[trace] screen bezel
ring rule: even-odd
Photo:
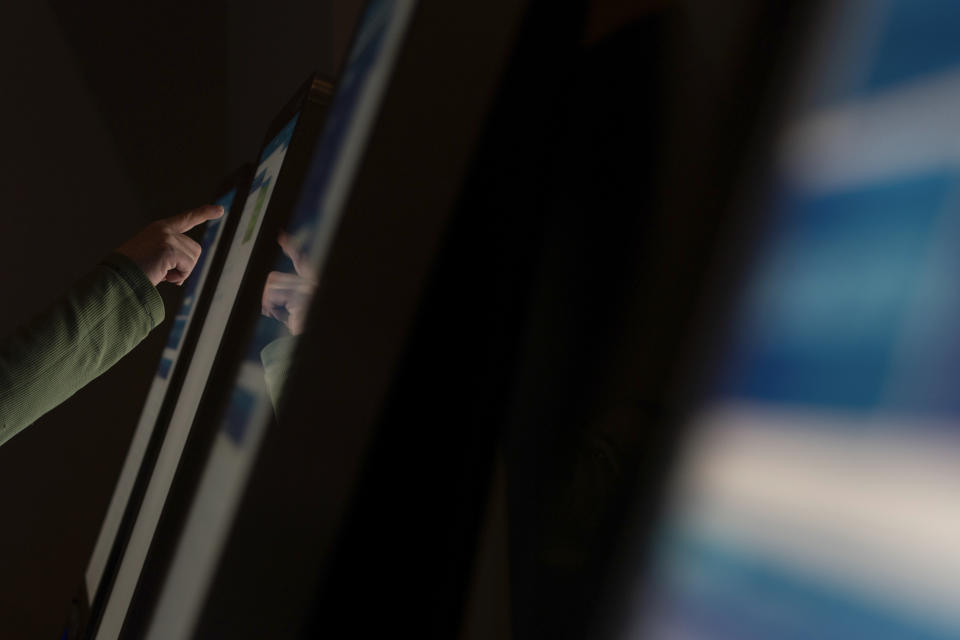
[[[233,306],[181,456],[126,614],[121,636],[130,635],[129,627],[136,624],[139,603],[147,599],[159,568],[166,565],[166,557],[171,553],[169,531],[178,529],[202,467],[201,462],[212,443],[219,425],[210,421],[211,408],[223,403],[224,385],[211,384],[213,380],[233,379],[233,373],[239,365],[238,352],[243,347],[256,318],[246,311],[255,306],[258,310],[262,284],[272,264],[276,236],[291,211],[297,188],[307,167],[306,152],[317,135],[332,91],[332,82],[315,73],[298,90],[273,120],[263,141],[258,157],[280,131],[299,114],[277,181],[263,217],[253,250],[245,268],[241,286]],[[95,626],[91,626],[90,637],[96,633]],[[101,615],[106,603],[100,606]]]
[[[96,625],[112,587],[115,576],[144,494],[173,410],[196,346],[199,335],[211,303],[215,286],[221,272],[246,199],[246,191],[250,183],[253,169],[250,164],[244,164],[222,180],[216,192],[215,200],[221,198],[232,190],[236,192],[204,284],[203,290],[198,292],[190,328],[184,337],[176,365],[173,370],[145,450],[135,477],[133,486],[125,506],[95,593],[87,594],[85,578],[82,598],[88,605],[86,626]]]
[[[332,565],[331,548],[348,523],[355,492],[363,482],[362,455],[377,437],[378,414],[402,358],[428,275],[441,243],[491,104],[495,101],[497,82],[511,50],[528,3],[498,2],[465,7],[422,1],[417,7],[396,62],[326,262],[305,332],[281,404],[282,428],[268,428],[213,585],[205,603],[196,635],[201,637],[212,628],[253,634],[276,623],[285,630],[312,605],[313,589]],[[444,61],[436,55],[436,47],[450,47],[462,55],[461,44],[470,42],[474,56],[467,73],[460,54]],[[397,149],[414,150],[416,172],[397,171]],[[424,127],[423,105],[437,102],[441,118]],[[409,216],[390,203],[417,203],[417,215]],[[350,359],[364,362],[364,375],[359,380]],[[440,87],[435,78],[455,74],[458,80]],[[354,292],[376,301],[375,308],[366,307]],[[263,527],[264,514],[280,515],[268,528]],[[294,498],[274,489],[301,487]],[[316,455],[315,464],[302,464],[304,455]],[[316,419],[316,404],[323,406],[323,421]],[[284,589],[263,589],[262,584],[283,584]],[[248,588],[238,594],[236,577]],[[260,550],[254,558],[243,551]],[[330,429],[316,429],[329,420]],[[297,593],[296,603],[285,596]]]

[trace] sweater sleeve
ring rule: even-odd
[[[261,350],[261,359],[264,369],[264,376],[268,393],[276,415],[278,410],[280,398],[292,359],[292,355],[298,341],[298,336],[285,336],[272,341]]]
[[[0,343],[0,446],[108,369],[140,342],[164,317],[163,302],[155,287],[134,263],[121,254],[111,254],[91,272],[74,285],[60,300],[28,324]]]

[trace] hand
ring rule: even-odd
[[[183,233],[204,222],[222,216],[224,211],[222,206],[207,205],[152,223],[116,250],[129,258],[140,267],[155,286],[164,281],[181,286],[193,269],[201,253],[201,246]]]
[[[293,336],[303,333],[306,317],[317,283],[313,275],[313,270],[305,260],[304,256],[294,247],[292,239],[288,234],[281,233],[278,240],[282,250],[293,262],[295,274],[277,271],[270,272],[266,281],[262,296],[262,312],[264,316],[272,317],[281,322],[289,329]]]

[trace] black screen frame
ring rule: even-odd
[[[458,625],[459,608],[475,541],[473,522],[480,517],[496,430],[483,430],[482,419],[448,451],[444,469],[465,461],[466,482],[452,478],[449,488],[463,499],[457,514],[450,512],[444,524],[453,558],[412,555],[421,574],[405,573],[406,566],[383,566],[364,554],[367,542],[392,536],[377,512],[385,496],[378,491],[409,458],[371,458],[366,454],[388,442],[411,414],[398,404],[410,386],[440,374],[431,359],[450,343],[430,340],[432,322],[474,312],[432,298],[437,289],[456,285],[456,276],[483,264],[465,265],[456,251],[470,245],[469,258],[482,257],[482,244],[505,215],[480,220],[495,196],[487,192],[482,206],[473,197],[483,195],[499,158],[492,152],[475,175],[476,150],[486,139],[488,121],[517,40],[525,30],[528,2],[449,3],[424,1],[416,8],[336,233],[281,402],[282,427],[267,430],[193,636],[296,637],[322,631],[367,637],[369,630],[403,627],[415,619],[419,635],[445,637]],[[346,574],[354,570],[356,580],[372,588],[372,600],[335,598]],[[426,614],[421,588],[436,577],[431,593],[451,605]],[[513,299],[514,290],[491,292],[488,283],[473,302]],[[436,492],[409,496],[421,508],[441,508]],[[423,203],[416,216],[406,217],[390,203]],[[437,448],[420,449],[416,460],[430,466]],[[487,383],[503,370],[489,362],[482,374]],[[396,523],[404,528],[431,527],[433,519]],[[424,105],[436,106],[432,127],[425,122]],[[483,314],[476,314],[465,328],[481,328]],[[549,7],[541,2],[540,27],[545,26]],[[469,209],[467,225],[459,224],[460,207]],[[522,247],[527,232],[518,228],[519,238],[508,238]],[[457,55],[436,56],[437,49],[447,47]],[[459,74],[458,80],[438,84],[437,79]],[[414,601],[400,620],[392,615]],[[510,192],[499,184],[496,196]],[[398,155],[408,161],[398,170]],[[406,445],[422,442],[420,433]],[[435,434],[439,420],[428,427]]]
[[[277,235],[292,212],[302,179],[308,167],[313,142],[319,134],[333,90],[333,82],[319,74],[312,74],[272,121],[258,155],[295,116],[299,114],[275,187],[263,216],[260,229],[207,382],[141,572],[119,637],[140,637],[143,612],[148,606],[169,561],[210,448],[219,427],[218,415],[228,398],[230,385],[243,358],[243,350],[255,324],[256,316],[249,314],[249,308],[259,309],[263,283],[272,266],[275,253]]]
[[[160,449],[178,396],[191,361],[203,324],[212,301],[216,283],[221,273],[231,241],[239,223],[239,218],[245,204],[247,192],[253,176],[253,167],[247,162],[222,180],[215,192],[214,201],[235,189],[235,193],[218,246],[211,263],[204,288],[199,292],[190,328],[185,335],[179,356],[155,422],[114,540],[96,594],[87,594],[83,583],[78,599],[86,604],[83,627],[88,630],[97,626],[115,577]]]

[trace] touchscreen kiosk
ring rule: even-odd
[[[206,223],[200,242],[202,252],[191,276],[184,284],[181,302],[174,318],[168,339],[148,394],[95,546],[85,573],[85,588],[89,597],[93,598],[97,592],[107,561],[140,470],[166,398],[179,392],[178,385],[171,385],[176,367],[188,365],[194,346],[186,338],[195,322],[202,325],[209,300],[204,294],[219,275],[218,249],[229,242],[235,225],[231,223],[243,205],[249,182],[250,167],[244,167],[228,180],[213,203],[224,207],[224,216]]]
[[[198,337],[196,349],[170,417],[168,426],[138,512],[119,560],[112,586],[100,602],[94,601],[93,617],[98,615],[98,604],[102,606],[101,616],[91,618],[96,638],[115,638],[119,635],[179,464],[193,429],[196,416],[208,387],[217,383],[213,378],[222,344],[229,339],[232,312],[253,255],[265,244],[273,244],[273,239],[262,237],[262,229],[277,227],[273,221],[286,216],[287,211],[273,199],[277,189],[291,188],[298,183],[304,169],[285,162],[292,148],[312,146],[330,87],[325,81],[312,78],[287,107],[275,123],[261,152],[249,190],[215,288],[207,315]]]
[[[388,0],[371,3],[363,16],[306,179],[300,201],[281,241],[281,249],[264,288],[264,305],[235,380],[221,424],[203,474],[150,626],[149,638],[176,638],[189,636],[218,559],[218,550],[228,529],[258,443],[270,423],[282,389],[285,372],[303,324],[320,269],[368,135],[395,56],[415,4],[412,0]]]
[[[376,406],[387,385],[391,361],[402,350],[403,326],[411,321],[416,298],[463,173],[510,40],[486,39],[482,34],[498,33],[523,12],[515,3],[485,5],[481,28],[475,20],[480,5],[451,7],[445,4],[410,0],[381,0],[368,3],[350,50],[293,217],[285,227],[257,308],[245,310],[257,319],[216,419],[219,428],[188,507],[166,570],[160,573],[154,599],[142,603],[145,625],[137,629],[146,639],[204,637],[203,615],[222,621],[224,617],[205,609],[264,440],[271,434],[292,434],[308,429],[359,435],[343,422],[328,423],[327,394],[336,393],[297,367],[307,357],[300,352],[315,337],[357,345],[361,342],[384,345],[367,359],[354,352],[363,364],[365,383],[375,379],[375,390],[352,389],[349,395],[369,409]],[[370,297],[369,290],[351,296],[344,272],[352,267],[361,272],[403,273],[387,296],[377,296],[383,315],[362,303],[358,305],[390,328],[382,333],[363,323],[352,333],[331,334],[316,330],[315,317],[321,307],[335,315]],[[435,62],[437,55],[405,57],[414,40],[451,46],[433,32],[442,23],[450,34],[467,33],[466,41],[495,42],[483,57],[474,49],[450,57],[452,67],[468,55],[478,65],[441,90],[434,82],[429,92],[409,88],[447,68]],[[318,400],[311,410],[288,413],[289,382],[299,375]],[[334,377],[345,372],[331,352],[320,358],[311,346],[312,362]],[[390,210],[381,203],[361,211],[349,203],[373,194],[394,203]],[[414,113],[426,105],[445,114],[431,126]],[[336,290],[351,299],[325,299],[329,278],[343,278]],[[284,590],[293,589],[289,602],[306,603],[312,595],[284,581]],[[352,450],[340,449],[333,434],[323,456],[353,456]],[[317,497],[333,488],[307,483],[299,489]],[[294,496],[271,494],[270,501],[284,509]],[[254,634],[252,628],[236,622],[247,614],[239,612],[230,623],[243,633]],[[273,626],[272,609],[262,610],[263,633]],[[395,223],[417,232],[394,235],[387,231]],[[409,152],[417,142],[431,151],[419,155]],[[384,252],[374,243],[389,237],[391,247]],[[243,558],[234,558],[230,566],[242,571]],[[313,538],[311,554],[323,546],[319,538]],[[450,96],[464,96],[464,102],[451,106]],[[288,469],[292,474],[304,471],[302,463]],[[410,157],[421,157],[421,163],[410,165]],[[439,136],[447,146],[433,144]],[[286,521],[277,525],[300,527]],[[301,517],[318,517],[314,511]]]
[[[690,422],[681,462],[673,475],[669,507],[648,562],[626,603],[628,624],[617,637],[680,638],[960,638],[960,557],[955,546],[960,530],[960,395],[957,391],[960,306],[956,285],[960,231],[955,134],[960,104],[960,4],[894,0],[880,3],[847,1],[828,4],[789,120],[776,138],[778,160],[755,256],[733,304],[730,327],[720,339],[719,367]]]

